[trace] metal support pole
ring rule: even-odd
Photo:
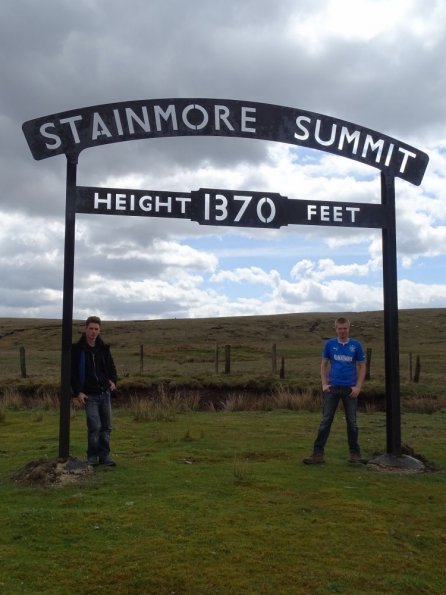
[[[394,177],[381,173],[381,196],[382,204],[388,207],[388,224],[382,231],[383,259],[384,320],[385,362],[386,404],[387,453],[397,457],[401,456],[401,426],[400,403],[399,352],[398,307],[397,280],[396,218],[395,213],[395,186]]]
[[[65,228],[64,267],[63,290],[62,344],[61,349],[61,378],[60,403],[59,450],[59,458],[65,460],[69,459],[70,436],[71,390],[71,356],[73,309],[74,267],[75,237],[76,194],[76,185],[78,154],[66,154],[67,160],[66,199]]]

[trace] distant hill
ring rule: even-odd
[[[211,387],[229,389],[258,386],[261,391],[273,387],[279,383],[300,389],[319,386],[319,367],[321,350],[324,340],[334,335],[334,319],[341,314],[347,316],[352,322],[351,336],[360,339],[365,348],[371,349],[371,379],[366,390],[377,392],[384,391],[384,317],[382,311],[348,313],[305,313],[239,317],[129,321],[103,321],[102,334],[104,340],[111,345],[121,379],[121,387],[129,390],[162,385],[167,386]],[[57,390],[60,372],[61,321],[44,319],[14,319],[0,318],[0,390],[15,388],[32,390],[41,387]],[[402,389],[406,394],[442,394],[446,372],[446,309],[399,310],[400,373]],[[418,355],[421,365],[420,383],[416,384],[410,381],[410,360],[413,371]],[[20,378],[19,347],[25,347],[27,379]],[[231,374],[224,374],[225,345],[231,348]],[[83,330],[83,320],[73,323],[73,341],[77,340]],[[273,373],[273,345],[276,351],[277,373]],[[279,368],[284,363],[284,378],[279,380]],[[216,365],[218,347],[218,372]]]

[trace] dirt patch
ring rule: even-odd
[[[50,486],[62,486],[77,483],[91,477],[93,473],[93,469],[84,462],[70,457],[68,460],[54,459],[53,460],[43,459],[32,461],[27,464],[17,472],[13,474],[11,478],[13,482],[25,485],[36,485],[45,487]]]

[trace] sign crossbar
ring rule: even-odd
[[[271,228],[276,229],[290,224],[371,228],[386,228],[389,220],[388,206],[380,204],[326,201],[315,201],[289,198],[277,193],[272,193],[203,188],[190,192],[171,192],[156,190],[142,190],[77,186],[76,193],[76,212],[84,214],[99,214],[189,219],[202,225]]]

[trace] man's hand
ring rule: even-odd
[[[352,387],[351,388],[351,392],[350,397],[353,398],[357,398],[359,395],[361,391],[361,387],[357,385]]]
[[[87,395],[83,394],[85,393],[80,392],[77,397],[81,405],[85,405],[85,404],[87,400]]]
[[[329,392],[330,392],[331,386],[328,384],[323,384],[322,386],[322,390],[324,393]]]

